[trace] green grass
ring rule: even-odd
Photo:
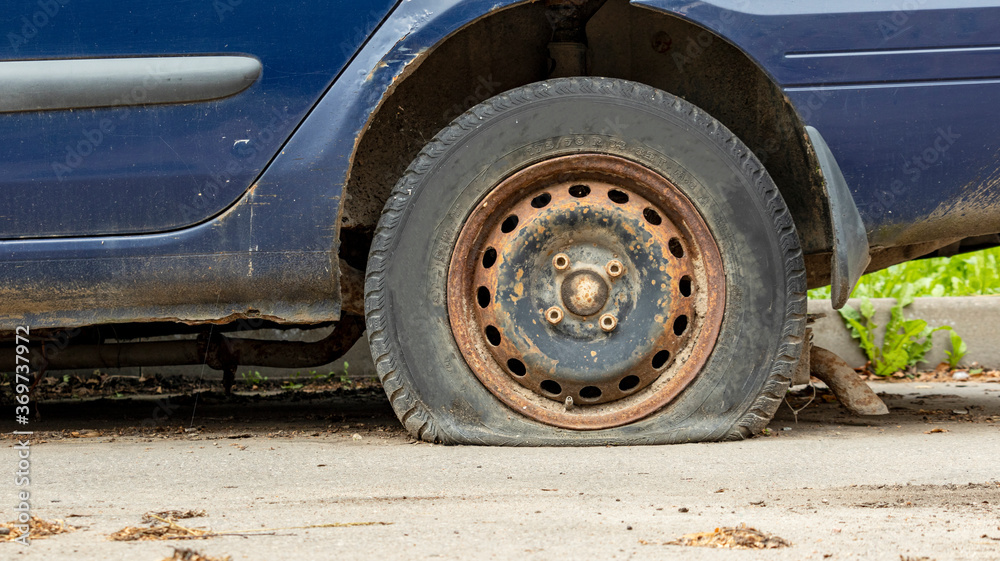
[[[914,297],[933,296],[963,296],[1000,294],[1000,247],[946,258],[935,258],[903,263],[863,276],[852,293],[853,298],[899,298],[908,287],[912,287]],[[830,287],[809,290],[809,297],[813,299],[829,299]]]

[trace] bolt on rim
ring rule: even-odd
[[[725,304],[725,285],[721,254],[695,206],[667,179],[640,164],[611,155],[583,154],[550,159],[523,169],[500,183],[476,206],[460,232],[450,264],[448,286],[449,317],[455,339],[471,370],[497,398],[527,417],[556,426],[577,429],[611,428],[639,420],[662,408],[695,379],[716,344]]]

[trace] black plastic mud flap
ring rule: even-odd
[[[810,126],[805,126],[811,141],[826,183],[831,213],[831,224],[833,235],[833,250],[831,266],[831,301],[834,309],[840,309],[845,305],[851,292],[864,272],[870,261],[869,247],[866,231],[859,212],[841,170],[827,144],[818,130]]]

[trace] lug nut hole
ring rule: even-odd
[[[497,251],[492,247],[488,247],[484,253],[482,260],[483,267],[487,269],[491,267],[495,264],[497,257]]]
[[[634,375],[630,375],[623,378],[619,383],[619,389],[623,392],[627,392],[635,388],[639,385],[640,379]]]
[[[626,204],[629,200],[627,193],[616,189],[613,189],[608,192],[608,198],[613,202],[617,204]]]
[[[552,380],[543,380],[540,385],[541,389],[546,392],[553,395],[558,395],[562,393],[562,389],[560,384]]]
[[[652,367],[655,369],[660,369],[669,361],[670,357],[670,352],[667,350],[661,350],[655,354],[652,360]]]
[[[509,233],[515,229],[520,221],[516,215],[510,215],[505,219],[501,225],[501,231],[504,233]]]
[[[653,225],[659,225],[662,223],[662,219],[659,214],[654,209],[646,207],[643,212],[643,216],[647,222]]]
[[[689,276],[685,276],[680,279],[679,284],[679,290],[682,296],[687,297],[691,296],[692,290],[692,286],[691,279]]]
[[[576,198],[581,198],[585,197],[590,194],[591,190],[589,186],[580,184],[571,186],[569,189],[569,194]]]
[[[549,193],[543,193],[533,198],[530,204],[534,208],[538,209],[543,208],[548,205],[551,201],[552,197]]]
[[[494,346],[499,346],[501,342],[501,335],[498,329],[492,325],[488,325],[485,329],[485,334],[490,344]]]
[[[676,238],[671,238],[668,243],[668,247],[671,253],[677,258],[682,258],[685,252],[683,246],[680,241]]]
[[[507,361],[507,366],[510,372],[515,375],[520,377],[526,375],[526,368],[524,364],[519,359],[512,358]]]
[[[480,286],[477,291],[477,299],[478,305],[482,308],[488,307],[491,301],[491,294],[488,288],[484,286]]]
[[[681,315],[675,319],[673,326],[673,330],[675,335],[679,336],[683,334],[686,330],[688,325],[688,319],[686,315]]]

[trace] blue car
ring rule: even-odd
[[[792,378],[810,372],[805,290],[830,284],[834,307],[842,306],[861,274],[919,257],[952,253],[1000,244],[1000,123],[991,117],[1000,88],[1000,3],[989,0],[768,0],[405,0],[250,2],[235,0],[120,1],[12,0],[0,14],[0,318],[6,370],[33,373],[71,368],[205,363],[223,372],[228,386],[241,365],[303,367],[328,363],[366,332],[382,384],[403,425],[416,437],[433,442],[502,445],[596,445],[741,439],[759,432],[773,415]],[[281,344],[239,336],[242,330],[294,328],[331,334]]]

